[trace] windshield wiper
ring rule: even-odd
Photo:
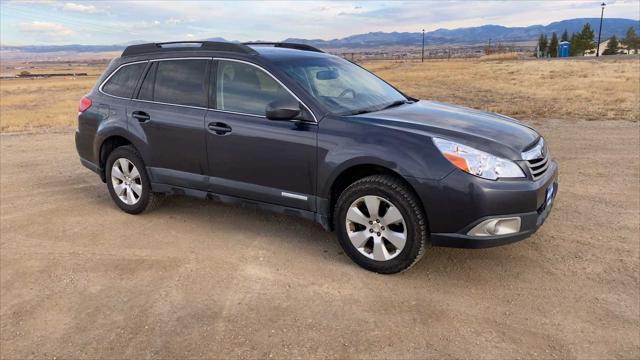
[[[407,100],[397,100],[381,108],[380,110],[383,110],[398,106],[409,103],[413,103],[411,101]]]
[[[358,109],[346,112],[341,114],[341,115],[346,116],[350,116],[363,114],[372,112],[377,111],[381,110],[380,109],[379,107],[365,107],[367,108]]]
[[[346,115],[350,116],[363,114],[376,111],[379,109],[371,108],[367,108],[365,109],[355,110],[347,113]]]
[[[347,113],[348,114],[342,114],[345,115],[350,116],[363,114],[373,112],[379,111],[409,103],[413,103],[413,101],[407,100],[397,100],[393,102],[382,107],[371,107],[352,111]]]

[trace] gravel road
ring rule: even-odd
[[[170,197],[158,211],[134,217],[117,210],[97,176],[80,166],[70,132],[0,136],[0,358],[260,358],[273,357],[330,358],[532,358],[640,358],[640,135],[638,122],[541,121],[535,125],[545,135],[560,166],[560,188],[555,208],[544,227],[529,240],[499,248],[475,250],[432,248],[411,271],[391,276],[377,275],[358,268],[343,253],[334,237],[313,223],[294,218],[183,197]]]

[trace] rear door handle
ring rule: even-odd
[[[143,123],[149,120],[150,120],[150,118],[149,114],[143,111],[135,111],[132,113],[132,117],[136,119],[140,122]]]
[[[231,132],[233,130],[227,124],[219,122],[213,122],[208,124],[208,130],[213,133],[217,135],[225,135]]]

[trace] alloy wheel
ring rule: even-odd
[[[114,191],[121,201],[128,205],[134,205],[139,201],[142,195],[142,180],[139,172],[135,165],[132,162],[125,158],[118,158],[113,164],[111,171],[111,179]]]
[[[377,261],[388,261],[399,255],[405,246],[407,237],[407,227],[404,219],[398,208],[388,200],[378,196],[369,195],[358,198],[350,206],[346,215],[346,226],[347,234],[353,246],[364,256]]]

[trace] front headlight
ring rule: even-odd
[[[458,168],[466,172],[486,179],[495,180],[499,178],[522,178],[526,176],[522,170],[515,162],[495,156],[485,152],[460,144],[447,140],[437,138],[433,138],[433,142],[443,155],[447,159]]]

